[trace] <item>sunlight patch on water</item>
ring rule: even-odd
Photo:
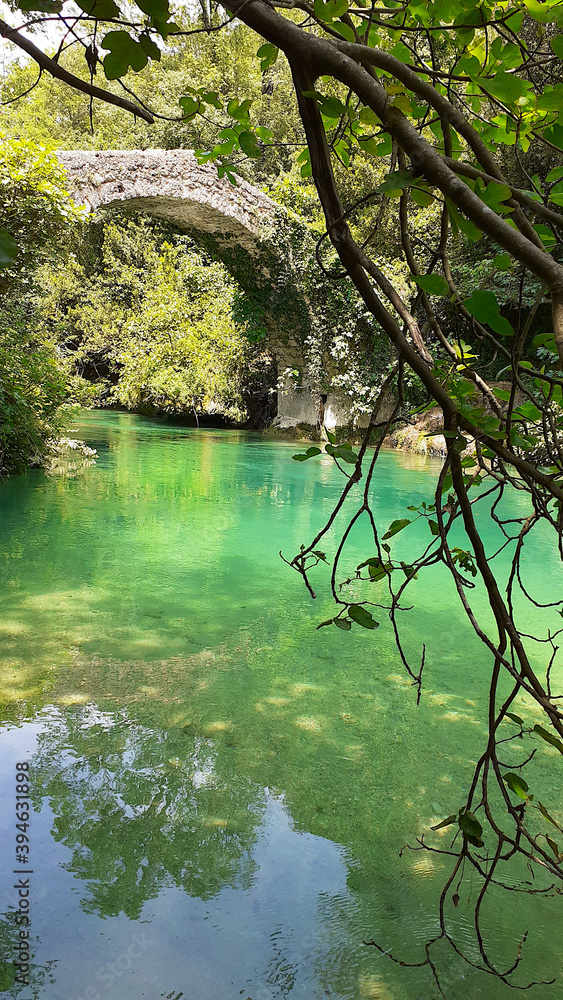
[[[382,976],[374,974],[360,976],[358,983],[360,995],[362,999],[369,1000],[395,1000],[395,995],[387,984]]]
[[[62,695],[57,699],[57,703],[63,706],[70,706],[74,705],[87,704],[92,701],[92,697],[87,694],[74,692],[76,693],[69,692],[69,693]]]
[[[229,731],[233,729],[233,723],[230,721],[219,720],[207,724],[203,726],[203,732],[210,734],[220,732],[224,732]]]
[[[300,716],[295,721],[295,725],[304,730],[316,733],[320,733],[323,728],[323,722],[316,718],[309,716]]]

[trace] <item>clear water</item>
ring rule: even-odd
[[[433,1000],[438,994],[427,970],[401,968],[363,942],[374,939],[407,963],[423,959],[423,942],[437,930],[437,900],[448,869],[440,856],[399,850],[457,807],[483,741],[482,708],[489,664],[483,648],[468,628],[445,577],[440,572],[415,584],[416,609],[404,615],[405,643],[415,657],[427,639],[426,683],[419,709],[401,668],[383,611],[378,632],[314,628],[331,610],[325,595],[313,602],[277,552],[291,556],[324,520],[342,484],[330,461],[302,464],[290,461],[295,447],[239,432],[180,429],[128,414],[85,413],[69,432],[98,448],[98,462],[77,476],[34,472],[1,486],[0,563],[0,880],[0,994],[49,1000],[260,1000],[332,998],[336,1000]],[[509,966],[522,933],[529,930],[520,982],[561,975],[561,900],[501,892],[490,895],[485,925],[492,958]],[[13,954],[16,896],[14,767],[29,760],[32,785],[30,905],[31,985],[14,983]],[[416,457],[383,454],[373,492],[383,525],[429,496],[429,465]],[[435,952],[444,987],[452,1000],[504,1000],[514,993],[440,948]],[[530,574],[553,590],[561,583],[551,538],[539,538],[527,561]],[[459,942],[475,958],[470,886],[448,918]],[[558,803],[558,754],[547,748],[541,753],[534,777],[546,801]],[[360,528],[345,566],[351,570],[368,551]],[[419,528],[411,525],[395,543],[407,559]],[[526,994],[544,1000],[560,996],[557,984]],[[320,593],[326,594],[326,569],[315,574]]]

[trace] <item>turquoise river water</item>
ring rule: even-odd
[[[178,428],[128,414],[91,412],[81,415],[68,431],[97,449],[97,460],[79,474],[32,472],[0,486],[0,996],[25,1000],[317,1000],[434,1000],[439,996],[427,968],[403,968],[364,942],[373,939],[406,963],[424,959],[423,944],[437,929],[437,900],[449,867],[441,856],[400,849],[458,807],[485,736],[482,718],[490,663],[464,618],[446,576],[438,572],[413,584],[413,609],[404,615],[405,644],[415,658],[427,641],[425,689],[419,708],[402,669],[383,610],[380,630],[315,628],[331,612],[324,566],[314,572],[320,595],[314,602],[277,552],[292,556],[324,521],[343,483],[331,460],[291,462],[296,446],[240,432]],[[526,996],[541,1000],[561,997],[561,899],[498,891],[490,896],[484,923],[491,956],[509,967],[523,932],[529,930],[519,982],[556,976],[559,985],[538,987]],[[382,526],[430,496],[429,463],[384,452],[374,486],[374,505]],[[435,955],[448,1000],[506,1000],[513,992],[439,946]],[[30,764],[29,862],[16,855],[16,763]],[[537,538],[525,563],[531,578],[547,580],[551,594],[561,582],[551,538]],[[30,982],[17,982],[17,920],[22,883],[29,885]],[[447,916],[458,943],[476,958],[470,884]],[[551,803],[560,792],[557,751],[542,747],[535,779]],[[348,570],[370,554],[360,529],[351,539]],[[393,543],[406,559],[420,534],[413,524]],[[356,600],[372,596],[353,584]]]

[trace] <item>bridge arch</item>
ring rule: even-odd
[[[188,233],[216,259],[220,260],[262,314],[270,348],[276,360],[279,372],[298,368],[302,373],[299,388],[287,386],[278,395],[278,423],[285,428],[299,423],[316,424],[322,404],[327,424],[348,423],[344,402],[334,394],[326,394],[321,404],[320,387],[312,388],[310,378],[304,368],[304,346],[312,332],[322,328],[326,304],[334,286],[320,278],[314,258],[314,243],[306,226],[262,192],[241,179],[235,188],[226,178],[219,179],[214,165],[200,165],[191,150],[149,150],[60,151],[57,156],[67,172],[71,194],[91,212],[116,209],[137,210],[169,221]]]

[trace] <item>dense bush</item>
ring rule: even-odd
[[[18,254],[0,273],[0,476],[23,470],[30,463],[40,462],[58,425],[62,407],[70,393],[67,369],[57,352],[53,338],[48,335],[33,304],[34,286],[34,268],[41,263],[46,266],[58,257],[63,233],[77,213],[65,190],[63,172],[55,157],[45,149],[29,142],[0,138],[0,228],[17,242]]]
[[[253,358],[257,351],[234,323],[232,313],[235,287],[222,265],[202,256],[190,239],[153,220],[141,217],[134,219],[121,218],[89,227],[89,233],[83,234],[83,245],[61,268],[43,268],[38,275],[43,291],[38,301],[46,331],[58,340],[61,351],[72,361],[75,372],[98,382],[99,400],[106,404],[116,403],[141,412],[180,414],[219,414],[237,422],[246,419],[245,396]]]

